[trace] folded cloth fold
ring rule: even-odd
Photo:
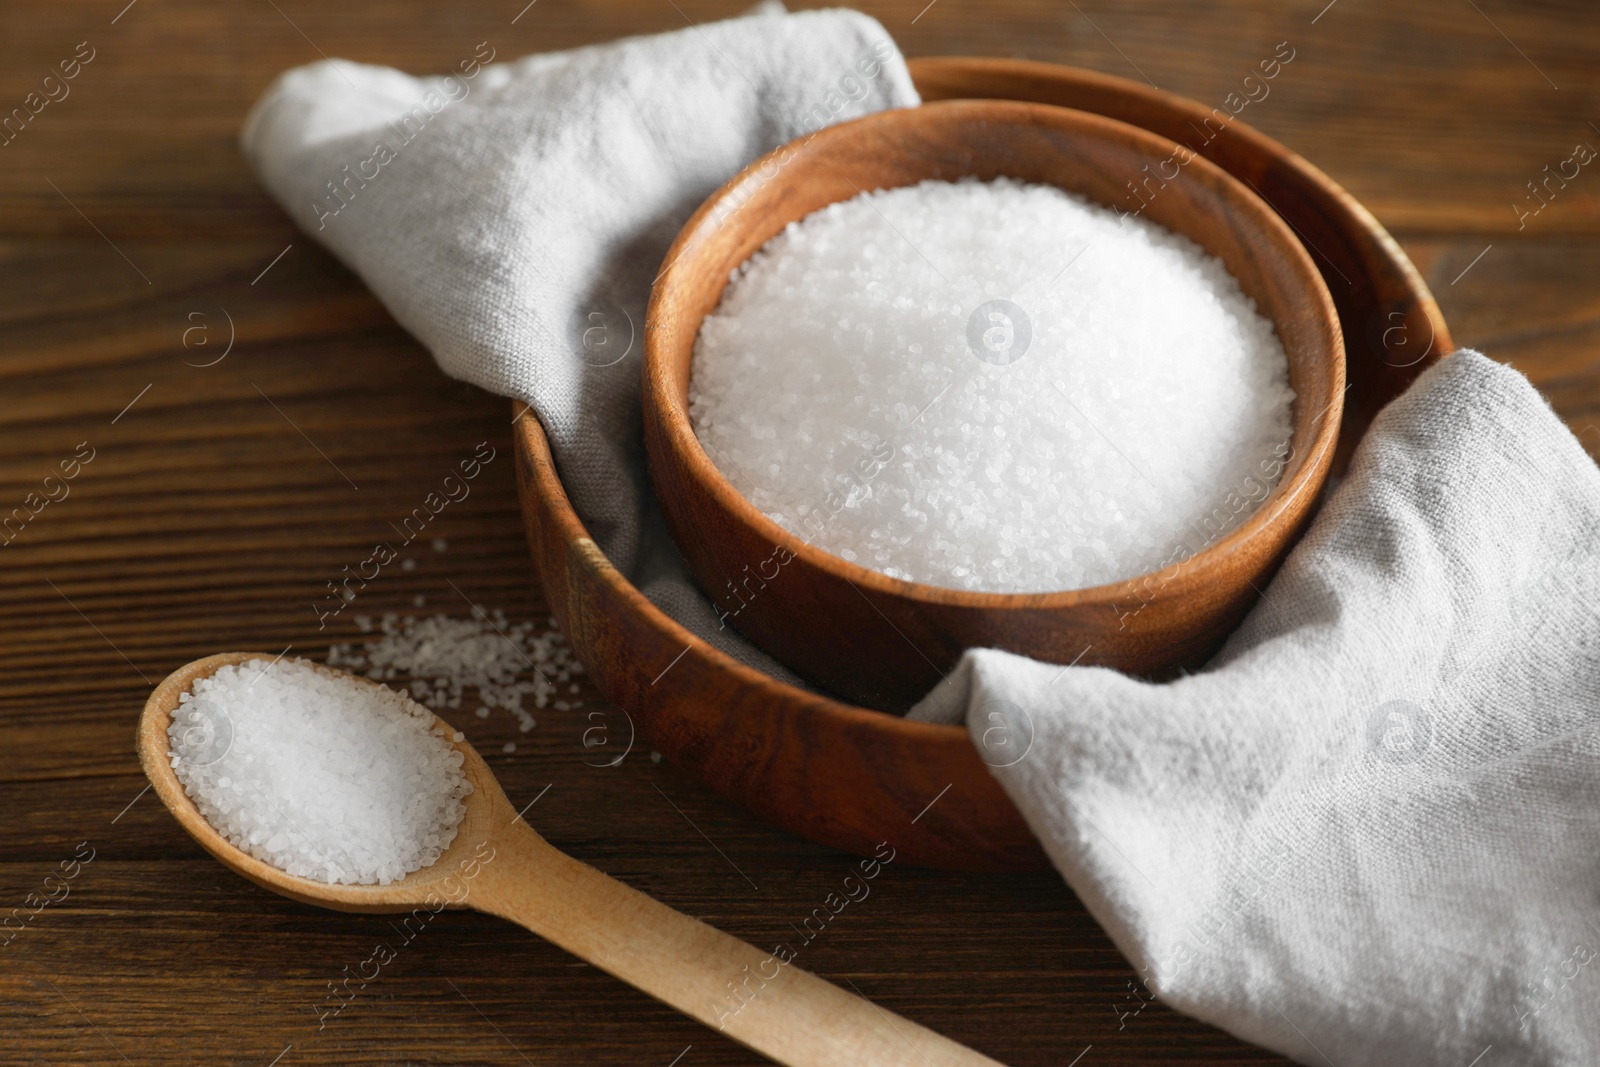
[[[964,722],[1064,877],[1158,995],[1173,1006],[1310,1065],[1600,1064],[1600,662],[1600,471],[1523,375],[1467,350],[1436,364],[1376,418],[1344,480],[1241,628],[1203,672],[1161,685],[1101,668],[1059,668],[991,650],[967,653],[954,676],[912,712],[918,718]]]

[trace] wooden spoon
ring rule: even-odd
[[[479,754],[465,740],[453,743],[464,758],[463,771],[473,787],[456,838],[439,861],[388,885],[329,885],[291,875],[231,845],[201,814],[172,770],[168,732],[174,712],[194,681],[228,665],[272,658],[258,653],[223,653],[191,662],[168,676],[152,693],[139,720],[137,745],[141,763],[157,794],[187,831],[220,862],[261,886],[304,903],[345,911],[375,913],[470,908],[510,920],[759,1053],[793,1067],[892,1065],[907,1067],[996,1067],[992,1060],[665,905],[558,851],[519,816]],[[302,660],[305,666],[377,687],[378,683]]]

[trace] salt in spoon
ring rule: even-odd
[[[169,729],[175,712],[195,681],[225,666],[271,658],[258,653],[222,653],[191,662],[168,676],[152,693],[140,717],[137,740],[140,761],[158,796],[182,825],[214,858],[258,885],[301,902],[348,912],[391,913],[466,907],[513,921],[591,964],[777,1062],[792,1067],[955,1067],[1000,1066],[993,1060],[869,1002],[708,925],[676,911],[552,847],[521,818],[478,753],[464,740],[452,743],[465,759],[461,769],[472,786],[456,837],[438,861],[387,885],[331,885],[291,875],[231,845],[202,815],[177,778],[171,763]],[[318,671],[377,686],[381,683],[302,660]],[[446,738],[457,733],[440,721]]]

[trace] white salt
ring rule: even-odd
[[[1195,550],[1237,526],[1267,494],[1285,464],[1293,398],[1282,343],[1222,263],[1192,242],[1141,218],[1126,218],[1053,187],[1003,180],[923,184],[863,194],[792,223],[737,271],[697,340],[690,391],[691,422],[708,454],[737,489],[776,522],[826,551],[895,577],[948,587],[999,592],[1067,590],[1131,578]]]
[[[438,728],[436,717],[401,693],[321,671],[297,661],[260,659],[225,668],[196,681],[181,701],[169,730],[170,758],[176,775],[204,817],[235,846],[290,874],[331,884],[387,884],[434,863],[455,838],[471,788],[462,771],[463,756],[448,743],[462,735]]]
[[[358,645],[333,644],[328,652],[327,664],[362,672],[376,681],[408,680],[412,697],[439,710],[459,708],[469,687],[477,692],[479,718],[487,718],[495,707],[508,711],[518,720],[520,733],[535,729],[536,717],[523,704],[530,698],[535,708],[545,708],[565,684],[574,694],[580,688],[570,680],[584,671],[552,619],[543,633],[531,622],[511,623],[501,610],[489,612],[475,605],[471,618],[458,619],[443,615],[422,618],[389,614],[382,617],[379,637]],[[371,633],[370,621],[360,629]]]

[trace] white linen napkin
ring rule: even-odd
[[[1159,685],[1100,668],[1059,668],[992,650],[968,652],[949,686],[941,686],[912,713],[927,720],[966,721],[976,743],[1068,882],[1156,993],[1174,1007],[1308,1064],[1469,1066],[1600,1064],[1600,493],[1600,471],[1522,374],[1465,350],[1432,368],[1375,419],[1344,480],[1243,625],[1204,672]]]
[[[282,74],[254,106],[241,133],[242,150],[262,181],[297,222],[364,279],[400,324],[427,346],[447,373],[530,404],[548,433],[566,490],[597,543],[624,573],[633,573],[645,494],[639,412],[639,357],[649,287],[677,231],[704,199],[743,166],[773,148],[834,122],[920,102],[898,50],[877,21],[848,9],[785,14],[780,4],[766,4],[745,18],[497,64],[487,41],[444,76],[413,77],[392,69],[330,59]]]
[[[1176,1007],[1309,1063],[1467,1065],[1490,1045],[1481,1066],[1600,1062],[1600,974],[1588,970],[1600,937],[1595,758],[1600,639],[1595,623],[1600,487],[1594,467],[1520,375],[1464,353],[1435,368],[1379,418],[1349,477],[1240,632],[1206,673],[1156,686],[1090,667],[1064,670],[991,651],[973,653],[918,713],[968,723],[977,743],[1069,882],[1160,995]],[[639,335],[649,284],[680,224],[716,186],[761,152],[827,123],[918,100],[899,54],[876,21],[851,12],[767,13],[664,35],[489,65],[484,45],[450,76],[423,78],[339,60],[288,71],[256,104],[241,139],[265,185],[304,228],[346,262],[451,374],[529,403],[547,429],[569,495],[603,549],[651,598],[731,654],[792,681],[794,676],[717,624],[648,506],[638,434]]]

